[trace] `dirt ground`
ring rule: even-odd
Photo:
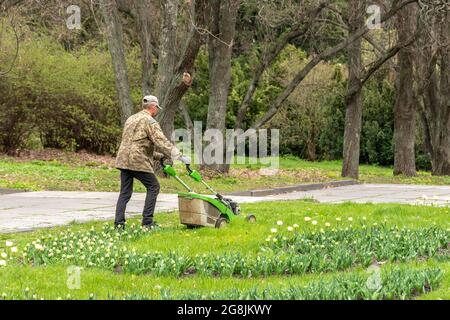
[[[72,152],[64,151],[57,149],[46,149],[41,151],[27,150],[19,150],[17,156],[12,157],[5,154],[0,154],[0,158],[12,158],[18,162],[26,162],[38,160],[39,161],[57,161],[61,163],[68,164],[82,165],[97,166],[104,166],[113,167],[115,158],[109,155],[99,155],[87,152],[83,150],[78,152]]]

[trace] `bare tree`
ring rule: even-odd
[[[106,35],[108,46],[111,56],[114,70],[116,87],[121,111],[121,121],[123,126],[128,117],[133,113],[133,105],[130,94],[130,89],[128,79],[128,73],[123,43],[123,34],[122,25],[119,18],[116,0],[100,0],[100,6],[105,24],[106,30]]]
[[[15,41],[15,51],[13,55],[12,59],[8,66],[1,70],[0,71],[0,77],[6,75],[12,71],[14,67],[16,61],[19,56],[20,42],[19,35],[14,24],[12,20],[10,20],[11,24],[11,29],[14,35]],[[7,1],[0,1],[0,19],[7,15],[10,9],[23,3],[23,0],[9,0]],[[0,44],[2,39],[1,38],[3,35],[4,22],[3,20],[0,32]]]
[[[293,91],[304,79],[315,66],[323,60],[334,56],[346,48],[352,43],[365,35],[370,30],[366,24],[357,30],[340,43],[314,56],[305,67],[300,70],[284,91],[280,93],[270,106],[269,110],[252,124],[251,128],[257,129],[261,127],[271,120],[285,101]],[[401,1],[393,1],[393,4],[390,10],[382,16],[381,23],[387,21],[396,15],[401,9],[409,4],[416,2],[418,0],[405,0]]]
[[[0,0],[0,13],[2,13],[6,12],[11,8],[20,4],[24,2],[24,0]]]
[[[316,6],[304,11],[304,14],[297,18],[297,23],[292,26],[292,28],[278,36],[274,41],[270,43],[268,47],[262,54],[255,68],[252,79],[249,84],[245,95],[241,103],[236,117],[235,128],[241,128],[247,111],[258,86],[262,76],[264,73],[272,64],[289,42],[304,35],[309,31],[320,14],[326,6],[332,2],[332,0],[326,0],[321,2]]]
[[[361,128],[362,122],[362,98],[361,94],[364,85],[376,71],[398,54],[402,50],[413,44],[416,38],[416,33],[405,39],[399,39],[396,44],[386,51],[368,34],[363,38],[371,44],[377,52],[377,59],[369,63],[367,67],[362,68],[361,57],[361,45],[360,41],[356,41],[349,46],[349,76],[348,89],[346,97],[346,102],[347,106],[344,139],[342,176],[357,179],[359,178],[359,167]],[[349,15],[358,18],[358,12],[365,12],[364,8],[358,7],[358,3],[354,3],[349,6],[350,11],[356,10]],[[347,24],[351,24],[356,23],[349,18]],[[363,24],[363,19],[358,22]]]
[[[168,76],[164,81],[164,85],[158,90],[161,94],[162,103],[164,110],[157,117],[166,136],[170,137],[173,131],[175,114],[179,107],[180,102],[182,98],[192,84],[192,76],[194,64],[200,48],[203,43],[203,35],[206,29],[206,22],[207,0],[193,0],[187,2],[189,15],[190,28],[188,34],[181,35],[182,43],[175,44],[171,41],[165,45],[161,46],[159,54],[160,60],[166,55],[171,55],[178,51],[177,48],[181,48],[181,53],[174,66],[169,63],[165,71],[166,66],[162,65],[158,73],[160,80],[163,74]],[[168,21],[163,21],[163,31],[160,36],[164,37],[163,33],[168,33],[172,31],[166,26],[173,26],[176,28],[175,14],[172,12],[167,15],[167,12],[162,14]],[[169,10],[166,2],[165,10]],[[176,0],[172,4],[176,6]]]
[[[427,150],[431,157],[433,175],[450,175],[450,37],[448,27],[450,24],[450,15],[448,9],[436,2],[421,0],[420,5],[421,27],[422,33],[419,39],[419,44],[417,48],[417,70],[416,74],[418,85],[418,98],[420,102],[420,112],[425,135],[425,143]]]

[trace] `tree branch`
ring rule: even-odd
[[[14,57],[9,67],[6,71],[0,72],[0,77],[4,76],[11,72],[14,67],[14,66],[19,54],[20,43],[19,36],[16,29],[12,23],[11,21],[12,28],[14,33],[16,45],[16,49]]]
[[[279,39],[269,50],[263,58],[255,72],[243,100],[240,105],[236,119],[235,128],[241,128],[246,113],[256,90],[259,84],[259,82],[264,72],[272,63],[289,42],[296,38],[305,34],[310,29],[308,28],[303,30],[299,24],[296,27],[282,35]],[[305,14],[310,17],[306,25],[311,26],[314,21],[323,9],[327,7],[332,0],[328,0],[320,3],[318,7]]]
[[[368,26],[366,25],[350,36],[346,40],[314,57],[302,70],[300,70],[291,82],[286,88],[275,100],[267,112],[261,117],[255,121],[251,128],[258,129],[266,123],[271,120],[283,103],[316,65],[326,58],[330,58],[337,54],[359,38],[365,35],[369,30]],[[398,1],[394,1],[395,4],[391,10],[382,17],[381,22],[385,22],[397,14],[397,12],[407,5],[413,3],[417,2],[417,0],[406,0],[397,5]]]

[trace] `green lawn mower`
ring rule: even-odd
[[[238,215],[240,215],[240,209],[239,204],[231,199],[223,197],[204,181],[201,175],[198,171],[190,169],[190,165],[186,165],[187,172],[192,179],[203,184],[210,191],[215,195],[215,198],[208,196],[195,193],[177,174],[176,170],[170,165],[163,165],[163,171],[169,176],[173,177],[186,188],[187,192],[182,192],[178,193],[179,210],[180,218],[180,222],[190,228],[200,227],[202,226],[207,227],[220,228],[226,225]],[[253,214],[246,217],[247,221],[252,223],[256,222],[256,218]]]

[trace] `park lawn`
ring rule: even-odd
[[[163,228],[149,233],[136,240],[124,241],[129,252],[143,253],[156,250],[165,254],[175,252],[190,256],[216,254],[234,253],[238,252],[244,256],[256,256],[267,236],[271,233],[270,229],[276,227],[280,232],[297,223],[302,231],[318,231],[330,223],[332,227],[361,228],[362,224],[371,225],[375,223],[380,225],[406,227],[413,229],[435,226],[448,231],[450,227],[450,208],[443,208],[389,204],[356,204],[346,203],[337,205],[321,204],[304,201],[291,201],[287,202],[275,202],[243,204],[243,213],[255,213],[258,219],[257,224],[248,224],[240,218],[233,220],[230,226],[220,230],[205,228],[189,230],[179,224],[177,214],[157,214],[157,219]],[[250,278],[232,277],[207,277],[197,274],[179,278],[172,276],[158,276],[151,274],[140,274],[118,273],[98,267],[86,268],[81,272],[81,288],[77,290],[70,290],[66,287],[68,262],[35,267],[8,260],[8,265],[0,268],[0,295],[4,292],[7,298],[37,298],[54,299],[61,298],[66,299],[68,294],[74,299],[88,299],[91,294],[94,299],[121,298],[138,298],[142,297],[156,299],[164,298],[163,292],[167,290],[176,296],[192,291],[209,293],[235,289],[244,290],[272,288],[278,290],[287,289],[290,285],[306,286],[319,281],[326,281],[356,274],[366,274],[365,267],[357,266],[344,270],[322,273],[311,273],[299,275],[282,275]],[[395,263],[391,262],[381,265],[384,271],[397,266],[407,270],[421,270],[425,268],[439,268],[443,273],[443,277],[438,287],[433,287],[431,292],[414,298],[421,299],[450,299],[450,264],[447,247],[445,258],[422,259]],[[61,232],[69,229],[73,232],[86,231],[93,227],[99,230],[104,227],[104,222],[91,222],[86,224],[74,224],[70,226],[39,230],[27,233],[9,234],[0,234],[0,252],[9,250],[5,246],[5,241],[12,241],[19,249],[19,254],[28,243],[51,233],[56,236]],[[317,221],[317,225],[305,221],[305,216]],[[139,219],[130,219],[129,223],[134,222],[139,223]],[[282,226],[276,225],[279,220],[284,221]]]
[[[120,187],[118,170],[111,168],[111,164],[107,165],[93,161],[86,162],[80,161],[67,161],[55,160],[47,161],[37,160],[23,161],[19,159],[10,157],[0,157],[0,188],[21,189],[35,191],[47,190],[54,191],[106,191],[117,192]],[[308,162],[294,157],[280,157],[280,169],[276,175],[264,175],[258,170],[264,165],[256,164],[235,164],[231,166],[231,172],[226,176],[206,177],[216,189],[222,192],[229,192],[271,188],[306,183],[315,183],[336,180],[341,180],[341,161]],[[366,183],[385,183],[439,185],[450,185],[450,176],[436,177],[427,172],[419,172],[417,177],[410,178],[401,176],[394,177],[391,168],[387,168],[369,165],[361,165],[360,170],[361,174],[360,181]],[[165,179],[160,179],[161,187],[161,192],[171,193],[181,191],[182,187],[173,179]],[[181,165],[177,164],[177,169],[181,177],[186,179],[190,182]],[[202,185],[190,183],[200,192],[206,191]],[[140,183],[135,183],[135,190],[141,192],[145,190]]]

